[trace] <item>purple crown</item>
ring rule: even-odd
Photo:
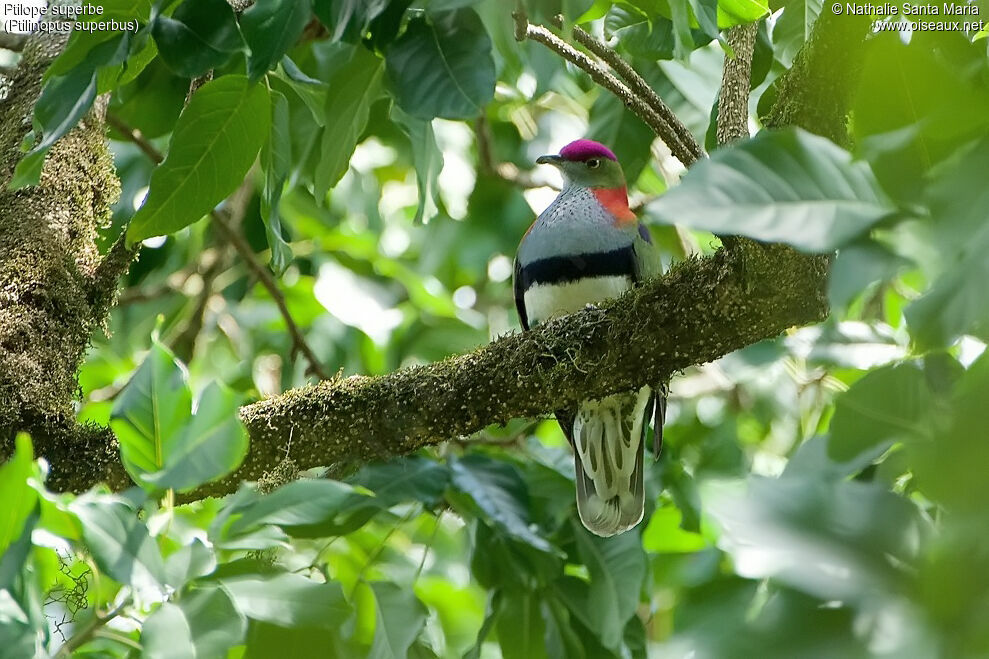
[[[595,141],[588,139],[578,139],[565,146],[560,152],[560,156],[569,161],[583,161],[593,157],[602,157],[617,161],[615,154],[607,147]]]

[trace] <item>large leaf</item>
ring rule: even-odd
[[[411,590],[388,582],[371,582],[369,585],[374,594],[375,610],[375,623],[373,640],[367,659],[403,659],[408,656],[409,648],[425,626],[428,611]]]
[[[923,372],[916,363],[908,362],[871,371],[837,399],[835,413],[830,426],[829,455],[839,461],[846,461],[882,443],[910,439],[932,439],[933,430],[929,421],[934,402],[933,395]]]
[[[986,284],[989,279],[989,189],[985,184],[985,173],[989,167],[989,139],[979,142],[961,159],[942,169],[928,191],[927,198],[936,228],[935,238],[945,270],[924,295],[910,304],[905,313],[912,336],[922,350],[950,345],[960,334],[970,333],[989,341],[989,307],[985,300]]]
[[[151,30],[161,57],[168,67],[179,75],[190,78],[196,77],[224,64],[237,52],[244,49],[244,43],[232,8],[226,0],[186,0],[169,16],[157,15],[152,23]]]
[[[131,33],[122,32],[117,35],[92,47],[87,53],[82,64],[73,68],[62,75],[54,77],[47,81],[35,106],[35,124],[41,129],[41,139],[17,164],[9,188],[16,189],[38,183],[45,157],[51,146],[75,127],[92,105],[97,93],[99,71],[105,67],[119,64],[125,60],[129,52]]]
[[[392,109],[392,117],[407,135],[411,143],[416,174],[418,193],[418,207],[413,222],[417,224],[427,222],[438,213],[439,189],[438,178],[443,166],[443,157],[436,143],[431,121],[413,117],[402,111],[396,104]]]
[[[346,172],[359,139],[367,124],[370,106],[379,96],[382,71],[382,60],[362,46],[355,46],[350,60],[334,72],[328,82],[324,112],[326,126],[323,133],[321,155],[315,176],[315,195],[320,201]]]
[[[186,380],[186,372],[168,348],[154,340],[150,351],[131,379],[115,400],[111,416],[111,426],[119,441],[123,464],[135,482],[148,488],[144,477],[160,470],[165,464],[165,458],[180,435],[191,414],[191,393]]]
[[[504,659],[536,659],[548,657],[544,641],[545,627],[541,612],[540,599],[536,593],[522,591],[504,593],[501,601],[496,624],[499,644]]]
[[[214,382],[207,386],[199,400],[196,412],[174,440],[165,444],[163,468],[158,473],[147,475],[144,480],[162,489],[189,490],[230,473],[240,464],[248,450],[248,437],[237,412],[244,398],[223,385]]]
[[[590,590],[588,602],[595,631],[600,641],[605,647],[617,650],[621,643],[626,622],[634,615],[646,570],[646,561],[638,531],[629,532],[616,537],[605,539],[596,537],[574,524],[578,556],[587,567],[590,575]]]
[[[262,577],[256,574],[245,574],[241,576],[223,578],[220,582],[232,598],[238,610],[251,619],[288,627],[312,627],[331,629],[340,625],[352,610],[345,600],[340,583],[317,583],[297,574],[281,573],[270,577]]]
[[[850,154],[827,140],[796,128],[780,131],[763,131],[754,138],[715,152],[710,158],[699,162],[684,176],[682,182],[647,207],[648,214],[664,223],[683,225],[720,234],[742,235],[770,242],[784,242],[810,252],[829,252],[854,239],[894,210],[866,164],[852,161]]]
[[[548,541],[530,528],[528,517],[528,494],[524,482],[511,465],[478,455],[468,455],[461,459],[451,459],[450,463],[453,486],[472,498],[484,516],[499,529],[509,536],[542,551],[553,552],[554,548]]]
[[[120,583],[130,585],[142,601],[156,601],[166,592],[165,568],[159,549],[144,523],[138,517],[138,513],[120,499],[115,497],[90,495],[73,501],[70,509],[79,518],[87,550],[101,570]]]
[[[165,602],[144,621],[141,635],[142,655],[157,659],[191,657],[211,657],[224,656],[231,647],[242,643],[247,627],[245,616],[236,608],[225,590],[217,585],[203,588],[195,588],[181,597],[176,603]]]
[[[657,15],[651,17],[636,7],[622,3],[615,3],[609,10],[605,20],[605,31],[618,38],[619,48],[633,55],[638,55],[654,59],[668,59],[673,57],[674,51],[673,25],[671,21]]]
[[[317,536],[328,535],[334,525],[344,522],[353,509],[361,505],[367,497],[346,484],[337,481],[321,479],[302,479],[284,485],[268,495],[250,500],[245,504],[231,509],[233,520],[227,531],[232,536],[242,534],[260,526],[270,524],[277,525],[296,535],[305,536],[311,533]]]
[[[330,30],[330,37],[333,42],[342,39],[350,41],[358,41],[363,37],[370,22],[380,14],[389,4],[388,0],[313,0],[314,11],[320,20]]]
[[[269,265],[276,275],[282,275],[292,259],[292,250],[284,238],[279,209],[283,189],[292,165],[292,145],[289,120],[290,112],[288,100],[281,92],[271,91],[271,130],[267,141],[262,148],[260,159],[264,174],[264,186],[261,199],[261,216],[264,223],[271,255]]]
[[[270,118],[268,92],[263,85],[250,85],[246,76],[225,75],[206,84],[196,92],[180,117],[171,138],[167,157],[153,172],[146,201],[134,216],[127,232],[128,242],[134,243],[149,237],[172,233],[196,221],[209,212],[241,183],[267,137]]]
[[[200,538],[196,537],[189,543],[183,546],[167,557],[165,564],[165,569],[169,585],[174,588],[180,588],[193,579],[209,574],[217,568],[217,561],[213,549],[205,544]]]
[[[277,64],[282,57],[295,43],[311,17],[311,4],[309,0],[270,0],[263,2],[256,2],[244,12],[240,18],[240,27],[251,53],[247,61],[248,75],[252,82],[258,79]]]
[[[0,466],[0,500],[3,504],[0,508],[0,554],[1,556],[22,532],[26,521],[37,505],[37,493],[28,485],[28,479],[35,474],[32,445],[26,434],[19,434],[16,439],[15,451],[8,461]]]
[[[417,456],[403,457],[365,466],[347,481],[353,484],[364,487],[374,492],[376,501],[383,505],[389,506],[405,502],[421,502],[427,507],[434,507],[441,501],[450,478],[449,470],[445,465],[428,458]]]
[[[777,46],[777,53],[784,65],[789,66],[797,52],[810,37],[811,30],[821,12],[823,5],[823,0],[789,0],[785,5],[784,11],[774,26],[772,36],[774,42]]]
[[[917,201],[924,189],[925,178],[933,165],[958,152],[970,139],[983,137],[989,129],[989,90],[977,81],[980,75],[968,75],[984,65],[985,57],[965,48],[965,40],[958,32],[916,33],[908,47],[896,33],[875,34],[862,68],[861,79],[852,103],[852,129],[857,147],[869,161],[886,190],[899,200]],[[957,60],[946,56],[950,51]]]
[[[491,53],[492,43],[476,12],[468,8],[431,14],[428,20],[423,15],[413,19],[404,33],[386,52],[386,64],[390,83],[399,104],[408,114],[423,119],[438,117],[453,119],[474,118],[493,97],[495,80],[495,68]]]

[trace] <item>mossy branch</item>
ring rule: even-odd
[[[585,399],[667,381],[671,375],[691,365],[708,362],[750,344],[777,336],[789,327],[822,321],[827,313],[824,263],[783,246],[746,243],[742,248],[680,263],[667,274],[596,309],[588,309],[520,334],[510,334],[476,350],[429,365],[410,368],[380,377],[355,376],[328,380],[241,408],[241,416],[251,436],[251,453],[239,470],[226,480],[207,486],[207,493],[218,494],[233,490],[241,479],[256,479],[285,457],[291,459],[300,469],[349,461],[360,462],[402,454],[520,417],[538,417]],[[736,274],[743,258],[747,276],[744,282]]]

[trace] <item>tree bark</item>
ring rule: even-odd
[[[79,390],[76,374],[92,333],[102,326],[115,295],[118,281],[134,255],[120,244],[103,259],[96,246],[96,228],[106,223],[120,190],[107,144],[99,106],[76,128],[53,146],[46,159],[39,186],[15,191],[6,189],[20,155],[20,144],[30,129],[33,107],[41,90],[41,75],[61,48],[64,37],[47,35],[28,39],[21,63],[5,88],[0,107],[0,458],[12,452],[15,432],[29,431],[39,455],[45,456],[51,466],[50,487],[70,490],[75,483],[105,481],[118,488],[127,484],[114,437],[107,428],[76,423],[73,402]]]

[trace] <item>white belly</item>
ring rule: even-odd
[[[631,287],[630,278],[623,276],[610,276],[581,279],[571,282],[555,284],[534,284],[524,294],[524,302],[529,325],[533,326],[550,318],[578,311],[590,303],[598,303],[610,298],[617,297]]]

